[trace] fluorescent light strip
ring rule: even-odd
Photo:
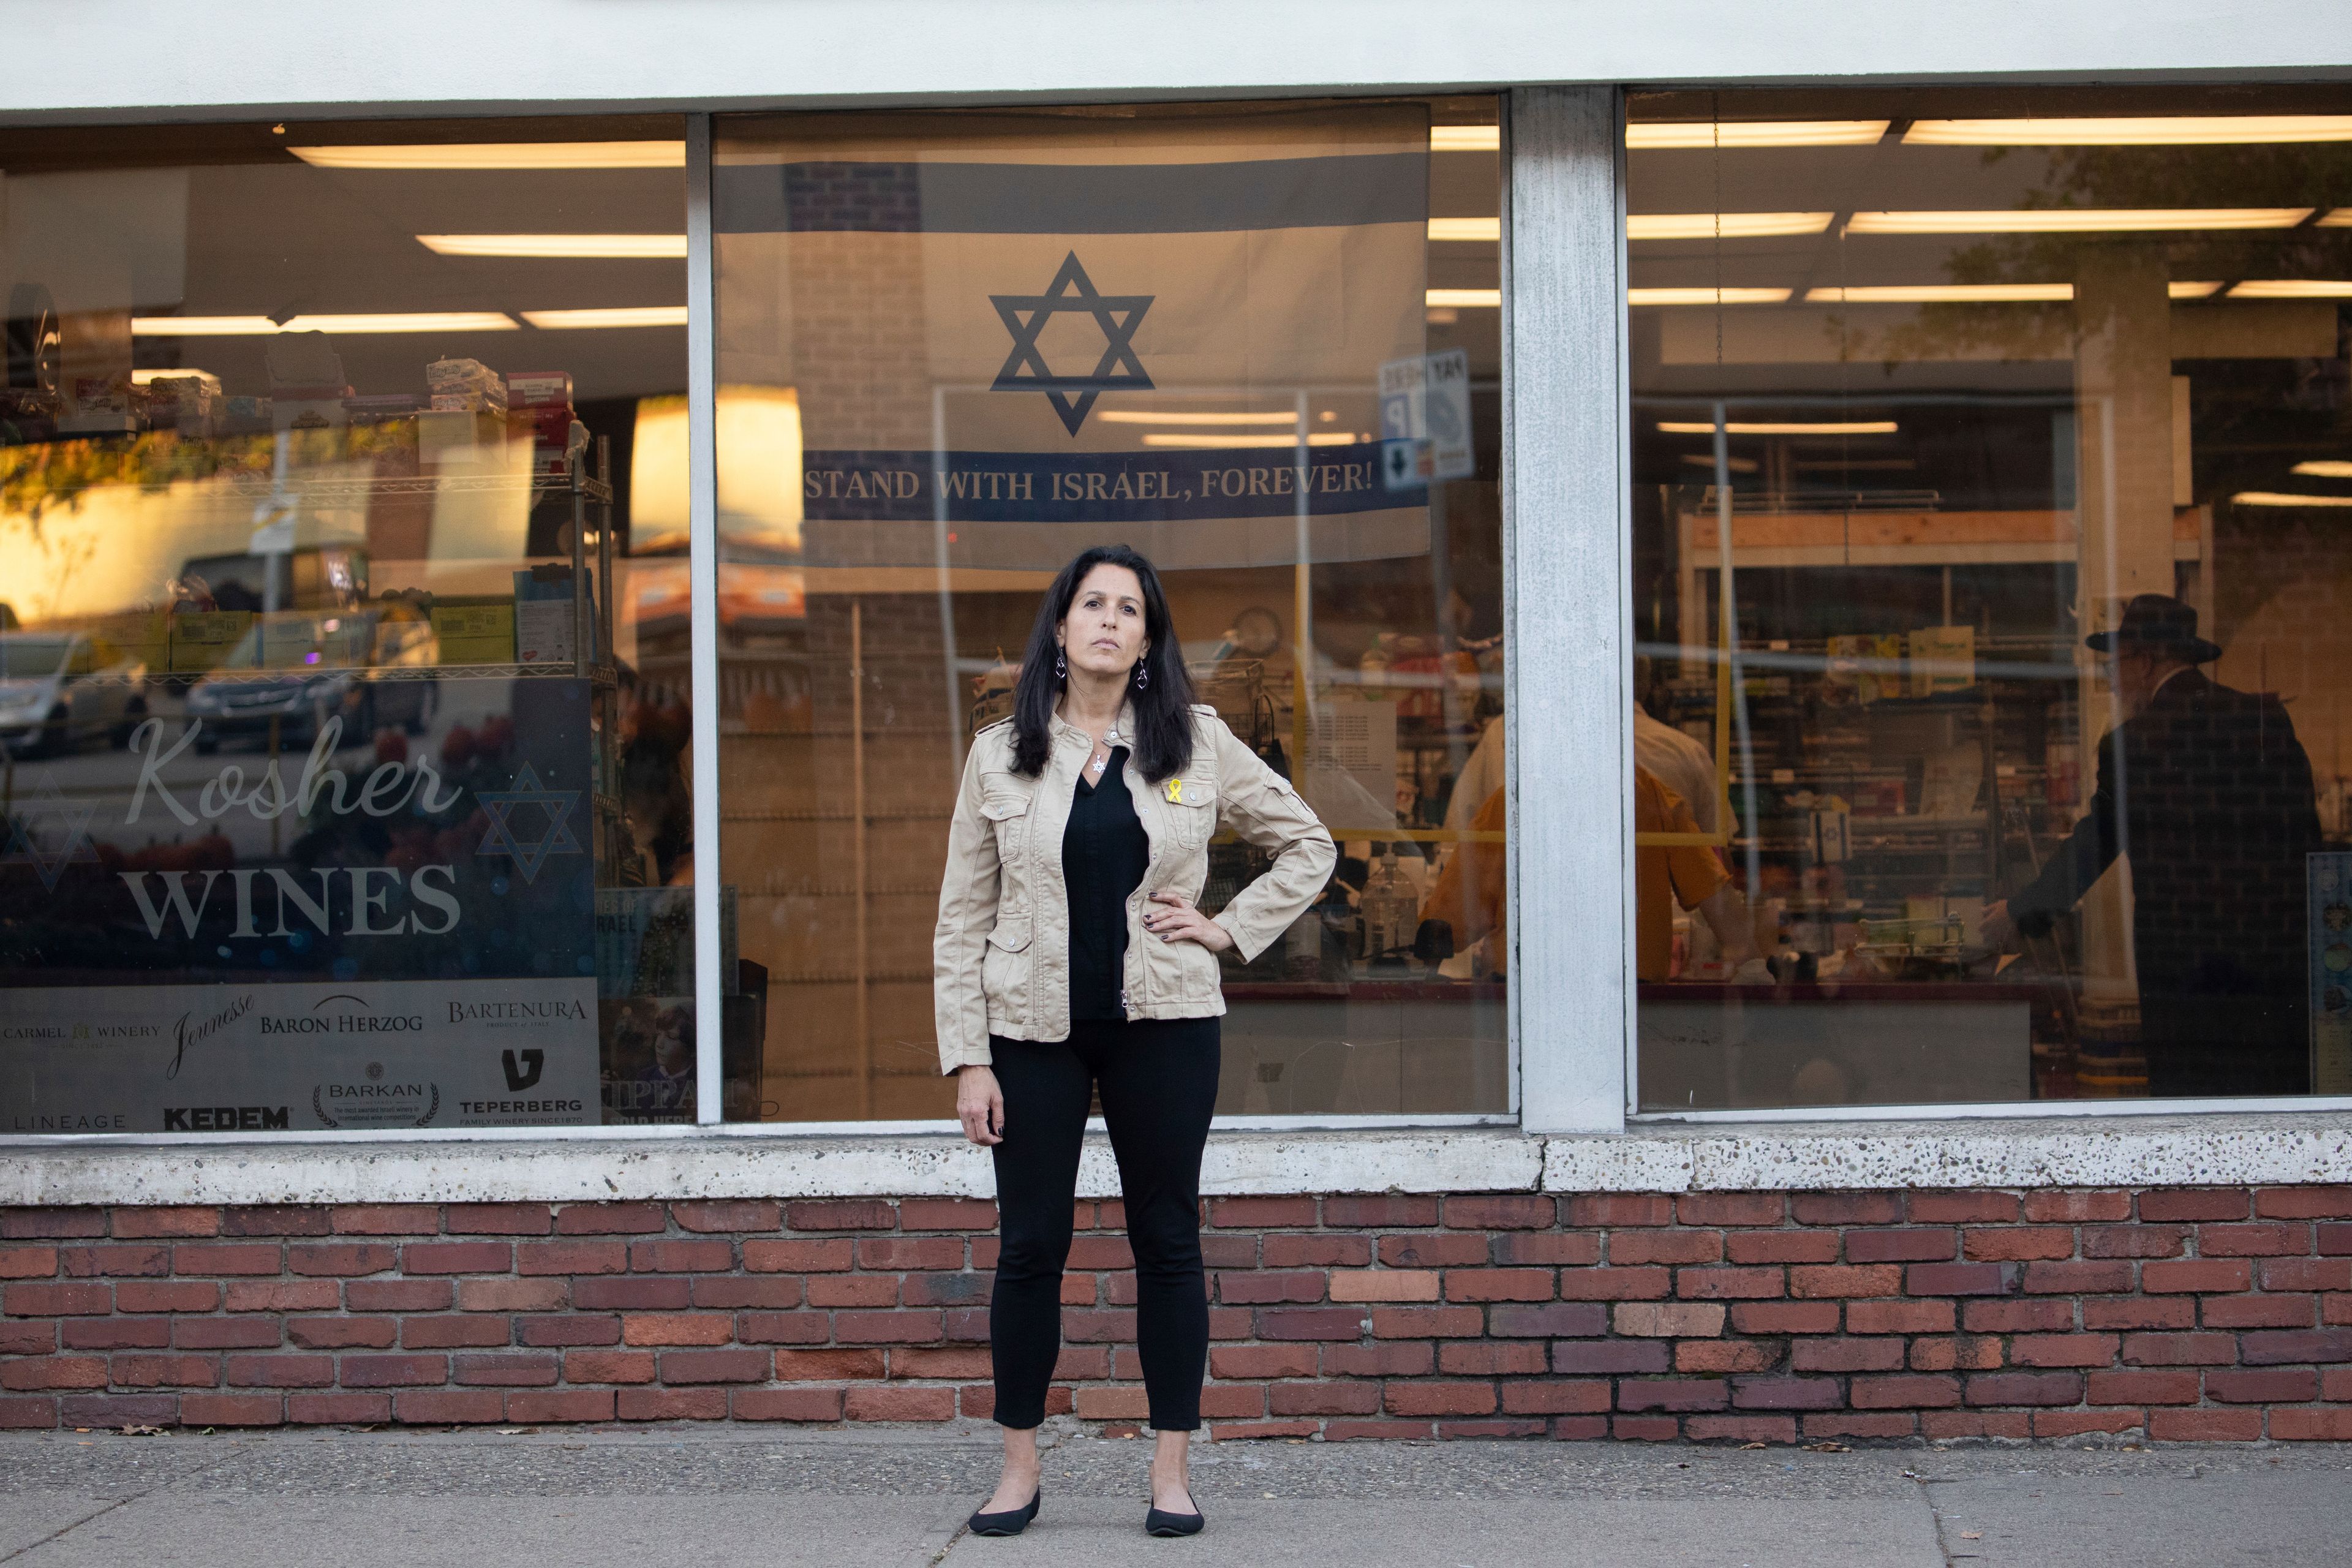
[[[1296,425],[1297,416],[1292,412],[1165,411],[1113,410],[1097,413],[1095,416],[1100,422],[1120,424],[1178,425]]]
[[[1212,449],[1230,448],[1289,448],[1298,445],[1296,437],[1153,432],[1141,436],[1141,444],[1148,447]],[[1358,435],[1352,432],[1311,433],[1306,439],[1308,447],[1330,447],[1360,444]]]
[[[359,170],[519,170],[682,168],[685,163],[684,141],[604,142],[297,146],[287,149],[306,163],[323,168]]]
[[[1855,435],[1890,435],[1899,432],[1896,421],[1807,422],[1729,422],[1724,427],[1728,435],[1775,435],[1803,436]],[[1659,433],[1681,435],[1711,435],[1717,427],[1709,422],[1660,421],[1657,426]]]
[[[2273,507],[2352,508],[2352,495],[2324,496],[2267,491],[2241,491],[2229,498],[2233,504],[2244,506]]]
[[[1882,303],[1888,304],[1964,302],[2038,302],[2072,300],[2074,285],[2061,282],[1868,286],[1810,289],[1805,297],[1808,303]]]
[[[540,330],[585,330],[652,327],[684,327],[688,323],[688,307],[685,305],[667,306],[521,311],[523,320]]]
[[[134,318],[131,326],[134,336],[264,336],[289,332],[318,331],[356,334],[446,331],[499,331],[520,330],[512,318],[497,311],[447,312],[328,313],[299,315],[281,324],[265,316],[182,317]]]
[[[688,250],[685,234],[456,234],[415,236],[419,242],[436,254],[463,257],[556,258],[685,258]]]
[[[1430,144],[1431,152],[1498,152],[1499,144],[1499,125],[1446,125],[1431,127]]]
[[[2352,280],[2330,279],[2259,279],[2242,281],[2231,286],[2228,298],[2255,300],[2307,300],[2352,299]]]
[[[1864,145],[1881,141],[1889,126],[1888,120],[1733,122],[1651,122],[1627,125],[1625,144],[1629,150],[1796,147]]]
[[[1830,212],[1739,212],[1717,214],[1711,213],[1631,215],[1626,218],[1628,240],[1654,240],[1765,237],[1812,235],[1825,232],[1835,216]]]
[[[1500,288],[1475,289],[1465,288],[1430,288],[1425,292],[1425,305],[1430,308],[1500,308]]]
[[[1854,213],[1843,231],[1850,234],[1915,235],[2001,233],[2076,233],[2152,231],[2280,229],[2294,227],[2310,216],[2313,208],[2116,209],[2021,209],[1966,211],[1892,211]]]
[[[2294,466],[2292,472],[2302,476],[2335,479],[2352,479],[2352,461],[2321,459],[2305,461]]]
[[[2178,280],[2168,283],[2168,296],[2174,300],[2200,300],[2210,298],[2223,287],[2220,281],[2184,281]]]
[[[1793,292],[1790,288],[1742,288],[1639,287],[1628,289],[1628,304],[1636,307],[1664,306],[1700,306],[1784,303]]]
[[[1916,121],[1902,138],[1906,144],[1979,146],[2201,145],[2334,142],[2352,141],[2352,115],[2251,115],[2243,116],[2114,117],[2038,119],[1929,120]]]
[[[2331,210],[2317,219],[2316,227],[2352,227],[2352,207],[2339,207]]]
[[[1500,237],[1500,216],[1471,217],[1433,217],[1428,221],[1428,238],[1433,242],[1497,242]]]

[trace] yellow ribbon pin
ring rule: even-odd
[[[1181,804],[1181,779],[1171,778],[1166,783],[1166,797],[1169,802]]]

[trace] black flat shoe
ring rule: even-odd
[[[971,1534],[987,1537],[1007,1537],[1018,1535],[1038,1514],[1042,1493],[1042,1488],[1023,1509],[995,1512],[976,1511],[969,1519],[968,1527]]]
[[[1174,1513],[1153,1507],[1148,1510],[1145,1526],[1147,1533],[1152,1537],[1168,1538],[1189,1536],[1200,1532],[1206,1525],[1204,1516],[1199,1512]]]

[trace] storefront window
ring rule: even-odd
[[[693,1119],[688,880],[683,139],[677,118],[651,119],[0,132],[0,296],[6,300],[0,456],[0,1132],[204,1132],[489,1127]]]
[[[1498,157],[1494,102],[1482,100],[1234,108],[778,117],[723,121],[715,154],[723,859],[748,984],[762,987],[758,1104],[728,1114],[785,1121],[950,1116],[933,1037],[931,942],[953,795],[971,732],[1004,712],[1037,599],[1061,564],[1090,543],[1132,544],[1163,572],[1194,680],[1234,732],[1298,786],[1343,841],[1339,871],[1318,906],[1253,963],[1227,962],[1222,1113],[1501,1112],[1509,1109],[1502,949],[1500,534],[1496,477]],[[1204,907],[1213,910],[1265,868],[1264,857],[1227,833],[1214,842]]]
[[[2352,455],[2344,309],[2352,297],[2352,100],[2339,90],[2011,91],[1637,95],[1629,129],[1640,1010],[1637,1107],[1647,1110],[2352,1093],[2352,835],[2344,774],[2352,683]]]

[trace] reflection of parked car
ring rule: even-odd
[[[19,752],[65,752],[92,735],[121,741],[146,710],[144,666],[85,633],[0,633],[0,745]]]
[[[425,731],[438,688],[429,672],[436,663],[436,645],[427,622],[361,610],[337,615],[294,613],[265,616],[187,693],[186,712],[203,722],[194,747],[210,753],[227,737],[268,735],[274,722],[279,745],[309,744],[330,718],[341,717],[345,744],[365,743],[381,727],[398,725],[413,734]]]

